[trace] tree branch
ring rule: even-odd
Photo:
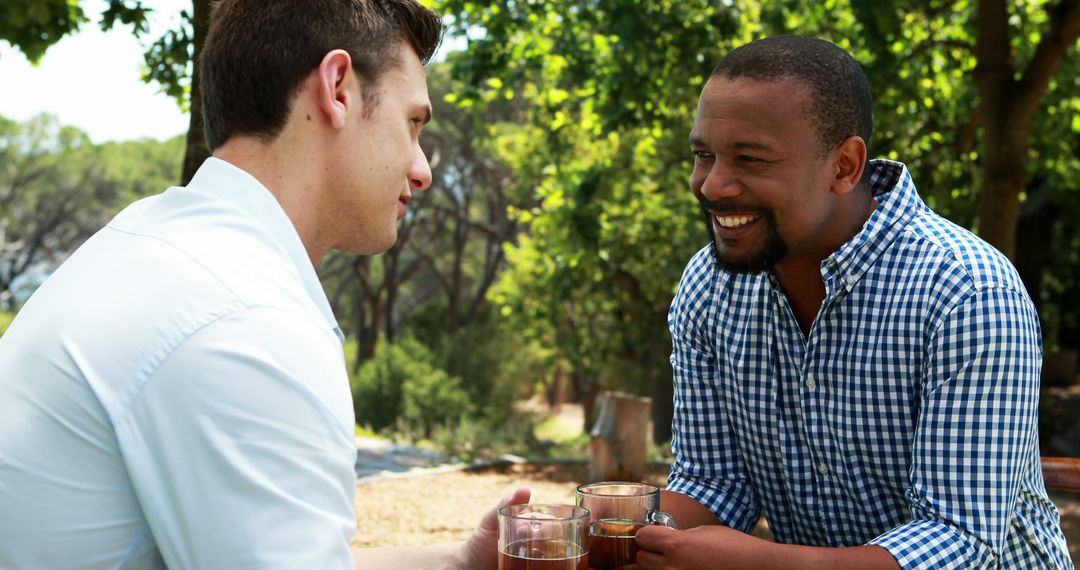
[[[1073,43],[1080,35],[1080,0],[1062,0],[1055,6],[1048,9],[1050,25],[1049,29],[1040,42],[1031,61],[1027,66],[1019,82],[1014,106],[1023,117],[1030,117],[1034,114],[1058,67]]]

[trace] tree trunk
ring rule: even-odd
[[[978,221],[980,236],[1011,258],[1015,257],[1017,223],[1019,219],[1019,200],[1026,183],[1026,164],[1029,134],[1033,118],[1054,74],[1072,44],[1080,34],[1080,0],[1062,0],[1047,9],[1049,24],[1030,62],[1023,68],[1021,77],[1017,79],[1010,43],[1008,24],[1008,5],[1006,0],[980,0],[977,9],[977,35],[976,50],[978,61],[975,74],[982,106],[986,112],[982,176]]]
[[[394,249],[383,255],[384,271],[383,281],[386,294],[384,306],[385,315],[384,326],[385,340],[389,343],[393,343],[395,338],[394,308],[396,301],[399,284],[396,283],[398,270],[398,264],[399,260],[398,255],[401,249]]]
[[[210,154],[205,139],[203,124],[202,101],[199,73],[199,60],[208,29],[210,6],[210,0],[193,0],[194,42],[189,125],[186,141],[186,148],[181,178],[181,185],[187,185],[201,164]]]
[[[599,383],[583,373],[574,370],[571,375],[573,383],[575,398],[582,406],[584,419],[584,424],[583,429],[587,432],[590,430],[595,418],[595,406],[597,397],[600,391],[600,387]]]
[[[592,455],[588,478],[589,482],[602,481],[644,481],[647,460],[648,426],[641,421],[650,415],[651,399],[614,392],[605,392],[598,397],[598,418],[589,430]]]
[[[1040,315],[1042,310],[1041,290],[1046,270],[1049,265],[1051,249],[1047,246],[1053,242],[1054,227],[1061,215],[1061,210],[1050,204],[1043,203],[1038,207],[1022,214],[1018,224],[1016,259],[1015,265],[1028,293]],[[1047,323],[1043,322],[1044,339],[1047,333],[1046,327]]]
[[[652,375],[652,396],[651,417],[653,426],[652,437],[655,444],[663,444],[669,441],[672,435],[672,422],[674,410],[673,405],[673,373],[670,365],[665,365]]]
[[[1028,128],[1018,128],[1013,132],[1005,134],[1003,138],[1015,139],[1007,142],[991,139],[991,130],[988,124],[986,146],[988,151],[982,168],[983,176],[981,193],[978,212],[978,226],[980,236],[1011,259],[1015,259],[1016,233],[1020,210],[1020,196],[1026,185],[1025,158]],[[994,152],[989,149],[999,145],[1007,148],[1002,152]],[[1024,142],[1017,145],[1021,136]]]

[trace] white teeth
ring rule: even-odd
[[[735,228],[740,227],[757,220],[759,216],[753,215],[749,216],[727,216],[723,217],[717,216],[713,216],[719,226],[726,228]]]

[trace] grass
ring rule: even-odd
[[[370,429],[364,426],[356,425],[355,428],[355,434],[357,437],[361,437],[381,439],[387,439],[385,436],[381,435]]]
[[[581,422],[572,419],[562,415],[554,414],[541,422],[535,429],[534,434],[541,441],[545,440],[557,443],[561,443],[580,438],[583,434]]]
[[[575,417],[564,414],[554,414],[545,418],[535,427],[533,434],[543,447],[542,454],[550,457],[573,458],[587,457],[590,447],[590,439],[588,434],[583,431],[583,426],[580,417]]]

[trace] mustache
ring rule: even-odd
[[[727,200],[710,200],[699,197],[698,201],[704,213],[714,212],[737,213],[762,214],[763,215],[768,214],[768,210],[764,208],[749,205]]]

